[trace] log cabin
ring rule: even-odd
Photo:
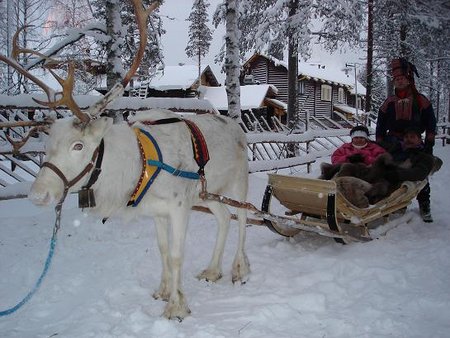
[[[352,71],[341,69],[340,67],[328,65],[323,63],[314,63],[300,62],[298,66],[298,80],[297,84],[298,98],[298,107],[301,119],[305,119],[308,112],[310,116],[318,118],[324,117],[331,118],[335,118],[335,115],[342,114],[346,117],[351,119],[353,115],[362,112],[365,95],[365,88],[361,83],[357,82],[357,95],[355,95],[355,81]],[[287,62],[271,57],[259,54],[255,54],[244,63],[242,68],[241,83],[266,84],[274,85],[278,90],[277,99],[287,104],[288,100],[288,69]],[[357,107],[354,105],[357,101]]]

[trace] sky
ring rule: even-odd
[[[250,278],[245,285],[232,285],[231,280],[231,266],[237,242],[237,224],[232,222],[224,255],[223,278],[215,283],[200,281],[195,277],[208,263],[214,245],[216,225],[212,216],[204,213],[192,213],[188,229],[183,274],[183,286],[192,314],[182,322],[167,320],[161,316],[165,303],[150,296],[158,288],[161,269],[154,224],[150,218],[128,223],[114,218],[103,224],[101,220],[77,208],[76,196],[70,195],[64,205],[61,225],[51,266],[38,291],[25,305],[12,315],[0,318],[0,335],[5,338],[46,338],[53,337],[76,338],[262,338],[392,338],[447,338],[450,331],[450,229],[448,221],[449,202],[447,185],[450,175],[450,152],[438,142],[434,152],[444,160],[444,166],[431,178],[433,223],[423,223],[418,214],[417,202],[413,200],[405,215],[390,218],[389,222],[372,231],[375,241],[340,245],[329,238],[303,231],[289,240],[261,226],[248,226],[246,246],[251,270]],[[26,199],[0,201],[0,312],[16,304],[33,286],[42,270],[48,251],[54,220],[53,207],[36,207]],[[248,201],[259,207],[267,181],[267,173],[254,173],[250,175]],[[278,172],[297,176],[318,177],[318,166],[316,162],[310,175],[300,167]]]
[[[189,0],[177,1],[179,0],[166,0],[161,8],[160,12],[163,17],[164,27],[167,33],[162,36],[162,43],[164,51],[165,61],[166,65],[171,66],[181,63],[195,65],[197,61],[186,56],[185,49],[189,38],[188,33],[190,24],[187,20],[192,8],[193,1]],[[218,77],[220,70],[220,66],[214,64],[214,57],[218,54],[223,43],[223,36],[226,30],[222,24],[216,30],[212,23],[212,16],[218,4],[222,2],[221,0],[210,0],[209,3],[210,20],[209,24],[211,29],[213,29],[213,38],[208,55],[205,58],[205,63],[209,63]]]
[[[163,17],[164,26],[166,33],[161,37],[164,53],[165,65],[172,66],[180,63],[196,65],[197,61],[186,56],[185,50],[188,40],[189,21],[186,21],[191,11],[193,1],[189,0],[177,1],[179,0],[166,0],[161,7],[160,12]],[[217,6],[223,0],[209,0],[210,26],[213,31],[213,38],[208,55],[204,58],[205,62],[209,64],[221,83],[224,81],[225,75],[220,73],[221,68],[220,65],[214,63],[215,56],[219,53],[224,42],[223,37],[225,33],[225,28],[223,24],[219,25],[217,29],[211,23],[213,14]],[[342,69],[346,63],[362,63],[361,58],[362,52],[348,51],[344,53],[335,52],[331,55],[323,50],[320,45],[314,45],[311,62],[316,63],[325,62],[328,64],[335,64],[337,68]]]

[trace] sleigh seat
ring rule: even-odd
[[[345,198],[338,190],[334,181],[281,175],[275,174],[269,174],[269,180],[263,200],[262,211],[274,214],[283,210],[286,216],[290,218],[290,221],[280,221],[272,219],[265,219],[267,226],[273,231],[284,236],[291,237],[308,227],[323,227],[341,236],[335,238],[338,242],[359,241],[366,241],[371,239],[368,227],[369,223],[382,219],[407,207],[426,184],[427,180],[415,182],[405,182],[389,196],[375,204],[365,208],[356,207]]]

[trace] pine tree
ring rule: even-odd
[[[198,73],[199,87],[201,84],[201,58],[205,56],[208,53],[212,38],[212,32],[208,25],[209,20],[207,10],[210,4],[202,0],[194,0],[191,12],[187,20],[190,22],[189,29],[189,40],[185,50],[188,57],[196,57],[198,64]]]

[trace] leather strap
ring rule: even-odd
[[[58,177],[60,177],[63,182],[65,187],[69,188],[73,186],[92,169],[94,165],[93,164],[94,160],[96,159],[99,152],[99,147],[97,147],[94,152],[92,156],[91,160],[81,172],[74,178],[70,181],[65,176],[60,169],[50,162],[44,162],[41,167],[47,167],[52,170],[56,173]]]
[[[102,139],[99,146],[96,150],[97,151],[98,149],[98,154],[94,170],[92,172],[88,182],[86,185],[81,188],[84,189],[89,189],[97,180],[101,172],[101,168],[104,152],[104,140]],[[91,162],[92,163],[94,157]]]

